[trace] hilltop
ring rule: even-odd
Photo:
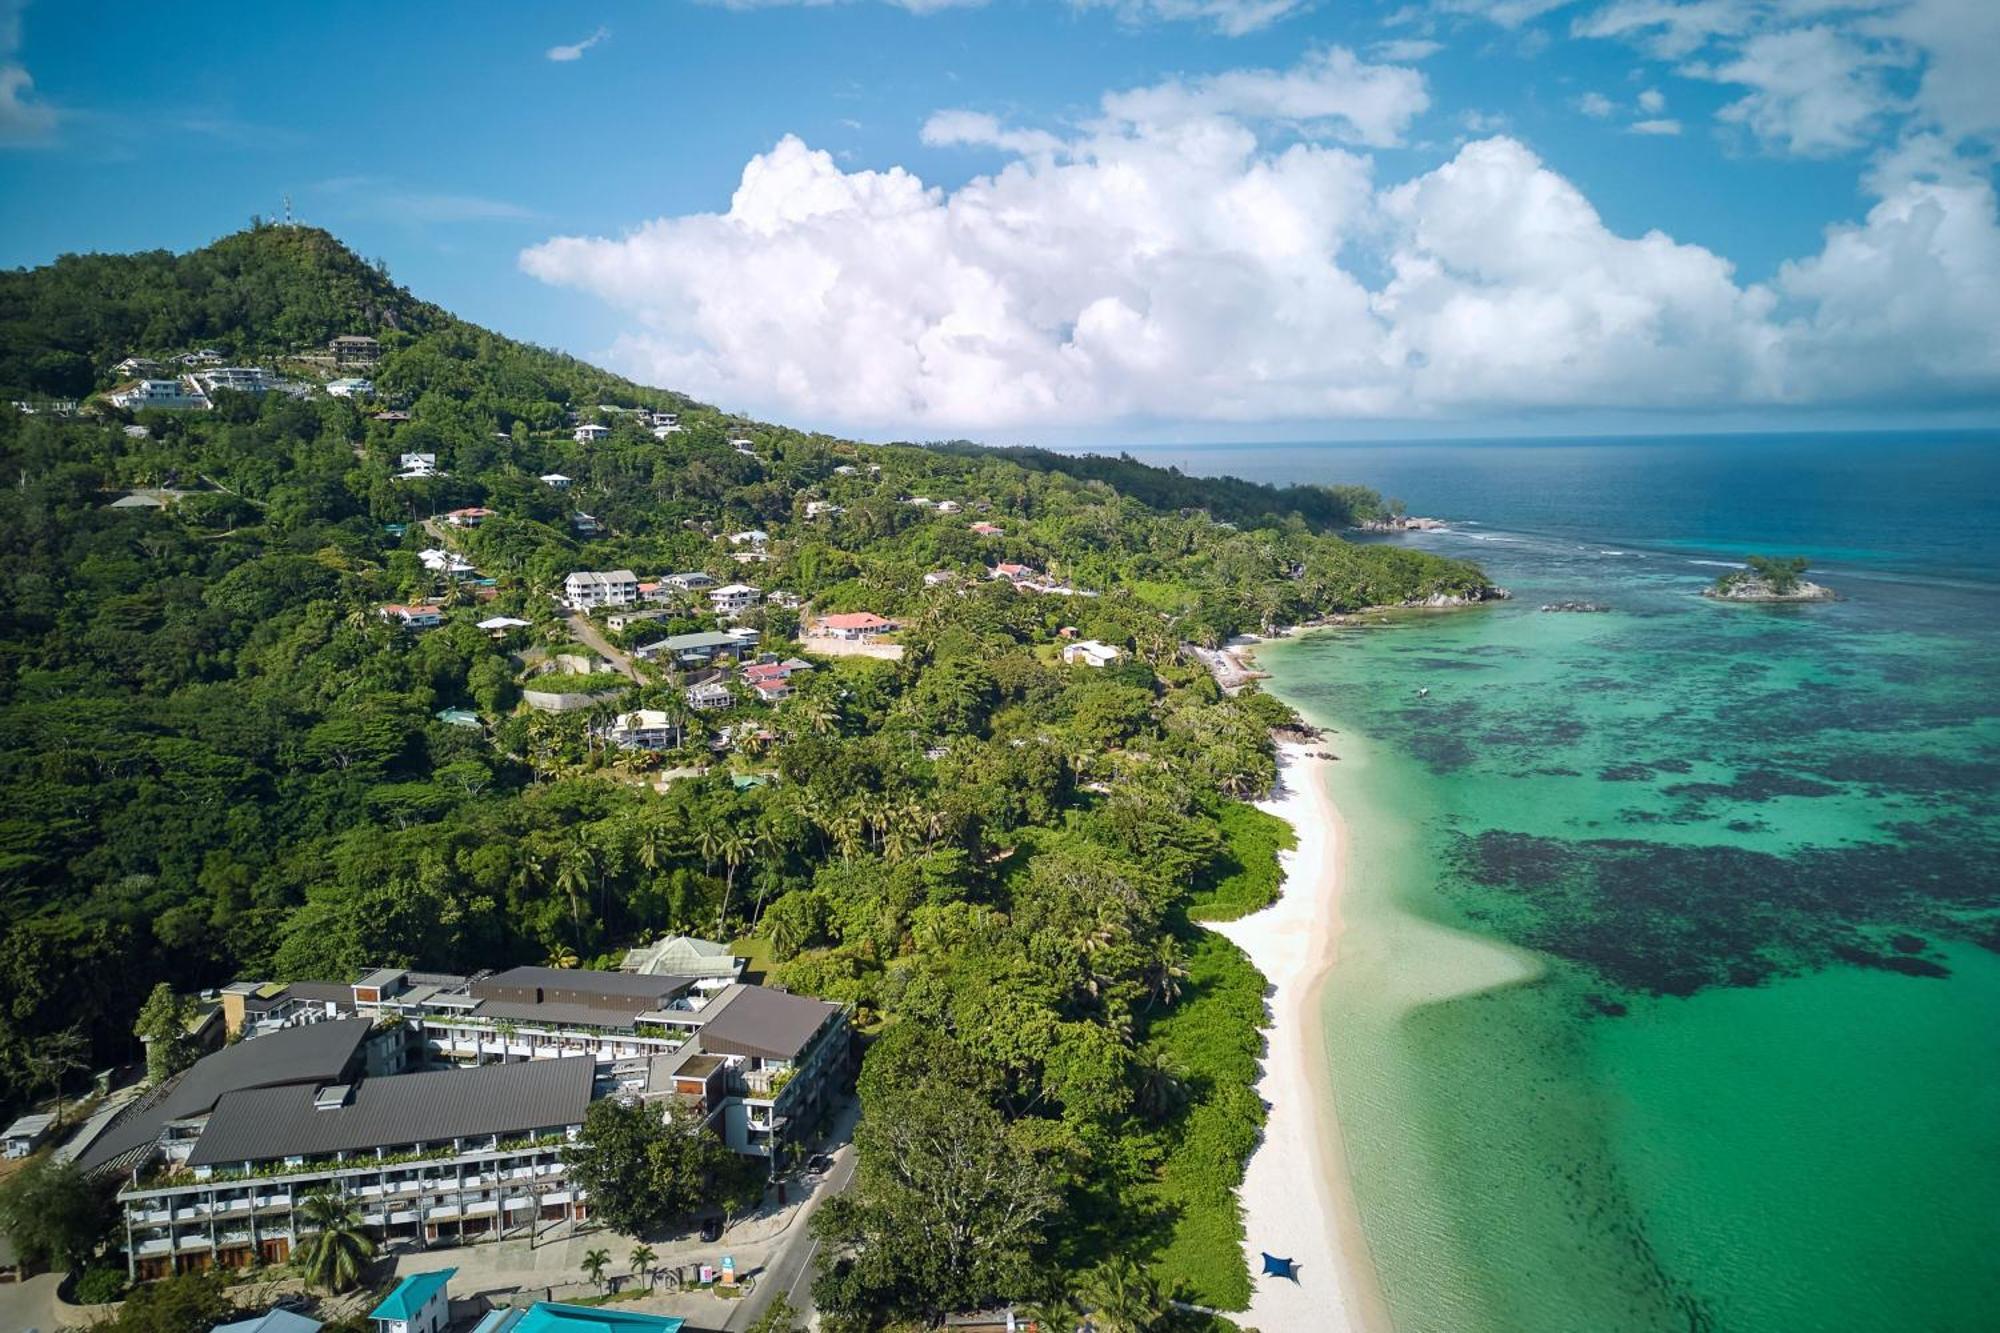
[[[882,1167],[899,1149],[864,1133],[858,1186],[834,1217],[822,1302],[867,1325],[1051,1293],[1053,1276],[1121,1255],[1194,1300],[1240,1307],[1249,1292],[1232,1189],[1262,1120],[1253,1085],[1263,979],[1189,911],[1268,902],[1286,829],[1246,803],[1275,779],[1271,733],[1291,712],[1255,690],[1225,697],[1189,649],[1361,607],[1481,593],[1480,570],[1406,549],[1339,540],[1369,493],[1232,485],[1204,505],[1182,477],[1128,461],[862,444],[748,420],[475,327],[413,297],[319,231],[266,226],[187,255],[86,256],[0,277],[0,372],[34,411],[0,410],[0,983],[0,1100],[15,1108],[62,1080],[48,1057],[74,1032],[93,1068],[137,1056],[132,1024],[155,982],[189,992],[244,976],[344,981],[380,965],[468,972],[526,962],[614,967],[628,944],[679,932],[733,939],[780,985],[847,1004],[872,1040],[861,1078],[866,1125],[918,1125],[1002,1162],[1005,1190],[953,1208],[1034,1207],[984,1258],[921,1269]],[[211,375],[197,410],[116,407],[127,357],[160,363],[210,350],[254,375]],[[367,366],[343,365],[327,344],[343,334],[374,338]]]

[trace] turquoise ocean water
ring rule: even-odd
[[[1477,560],[1516,597],[1504,606],[1315,633],[1262,651],[1274,691],[1333,732],[1333,793],[1352,833],[1343,959],[1327,992],[1328,1048],[1358,1204],[1399,1330],[1968,1330],[2000,1327],[2000,601],[2000,437],[1959,435],[1145,451],[1192,472],[1367,483],[1454,523],[1452,532],[1394,539]],[[1839,604],[1781,608],[1715,605],[1697,591],[1746,552],[1809,555]],[[1541,604],[1576,599],[1610,604],[1605,614],[1542,613]]]

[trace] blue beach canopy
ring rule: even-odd
[[[1279,1258],[1265,1252],[1261,1254],[1263,1265],[1263,1275],[1273,1275],[1297,1282],[1296,1264],[1294,1260],[1286,1258]]]

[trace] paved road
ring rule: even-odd
[[[778,1295],[783,1295],[796,1310],[795,1322],[808,1328],[814,1312],[813,1291],[819,1242],[811,1235],[810,1217],[826,1200],[848,1189],[856,1166],[856,1151],[851,1141],[854,1123],[858,1115],[858,1103],[851,1100],[837,1117],[832,1138],[841,1145],[833,1151],[834,1167],[814,1191],[796,1220],[767,1256],[751,1294],[738,1304],[722,1327],[726,1330],[744,1330],[757,1322]]]

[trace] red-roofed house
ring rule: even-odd
[[[445,516],[447,523],[456,526],[470,528],[479,526],[485,519],[495,516],[495,511],[482,507],[467,507],[448,512]]]
[[[1002,562],[992,568],[991,577],[997,579],[1005,579],[1017,585],[1038,577],[1038,571],[1023,564],[1008,562]]]
[[[982,521],[969,524],[969,530],[980,537],[994,538],[1004,536],[1004,529],[989,522]]]
[[[852,641],[866,641],[895,628],[895,623],[872,612],[834,613],[818,620],[818,633],[841,639]]]
[[[380,615],[386,620],[394,622],[407,629],[425,629],[439,626],[442,622],[442,613],[440,607],[425,605],[385,604],[378,609]]]

